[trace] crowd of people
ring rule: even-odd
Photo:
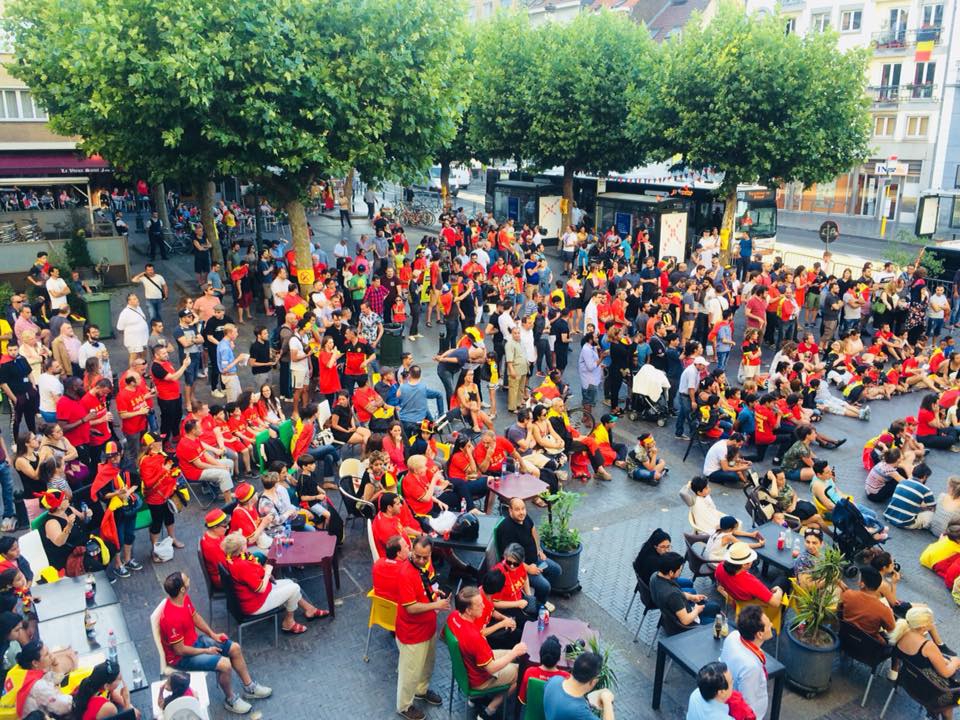
[[[787,523],[803,534],[792,581],[805,583],[827,540],[859,522],[860,590],[844,590],[843,617],[911,655],[921,653],[945,679],[957,669],[925,606],[896,598],[899,569],[881,544],[895,531],[927,528],[938,537],[921,559],[960,597],[960,478],[937,500],[929,488],[928,452],[958,449],[959,358],[942,327],[956,324],[959,303],[915,266],[874,281],[872,263],[836,274],[829,252],[810,267],[791,268],[753,253],[748,236],[740,239],[736,269],[721,265],[719,239],[707,231],[685,261],[659,260],[644,227],[633,237],[572,226],[560,235],[562,269],[548,261],[539,229],[452,210],[442,214],[440,232],[411,243],[403,227],[374,211],[369,233],[327,249],[311,238],[314,284],[301,287],[294,249],[282,240],[245,246],[228,231],[241,219],[238,207],[218,205],[225,265],[212,261],[212,245],[193,209],[173,198],[171,221],[190,226],[198,293],[177,298],[152,261],[139,272],[115,323],[127,357],[111,357],[97,326],[82,318],[83,283],[63,278],[42,252],[0,320],[0,388],[12,406],[13,449],[0,439],[1,530],[15,529],[14,472],[27,498],[38,497],[45,514],[39,534],[51,568],[70,577],[104,566],[114,582],[182,550],[177,511],[191,492],[210,492],[223,500],[203,517],[202,570],[217,590],[228,580],[245,614],[281,608],[284,633],[307,634],[309,622],[327,617],[290,578],[277,578],[268,553],[289,531],[330,533],[342,542],[345,519],[369,520],[374,548],[373,591],[397,605],[397,713],[418,720],[441,698],[430,688],[439,622],[457,644],[484,719],[524,701],[529,678],[543,679],[547,720],[586,718],[591,704],[608,720],[615,716],[611,690],[596,690],[602,658],[584,651],[568,670],[560,668],[559,640],[543,642],[539,664],[523,670],[522,625],[553,609],[548,597],[561,568],[545,555],[525,501],[514,497],[497,532],[498,562],[482,574],[433,541],[448,520],[495,510],[487,483],[514,470],[541,478],[552,492],[594,479],[609,483],[616,468],[640,484],[659,485],[671,472],[651,431],[627,443],[617,425],[624,414],[673,420],[675,437],[704,449],[703,469],[680,492],[722,598],[761,603],[740,613],[718,661],[703,668],[690,701],[690,718],[763,716],[767,707],[763,644],[772,635],[769,617],[793,591],[790,577],[764,579],[751,570],[763,537],[712,503],[712,484],[743,486],[756,509],[749,521]],[[10,578],[10,614],[22,619],[5,637],[20,648],[4,664],[20,684],[9,700],[33,709],[92,718],[128,705],[113,667],[100,668],[72,694],[49,682],[68,665],[45,650],[28,609],[31,574]],[[160,628],[166,663],[178,671],[215,671],[229,712],[244,714],[272,691],[252,679],[240,648],[196,613],[185,572],[165,579]],[[643,546],[634,564],[671,635],[710,621],[722,608],[682,576],[684,560],[660,529]],[[831,462],[819,455],[847,442],[818,431],[823,412],[869,422],[870,404],[919,389],[917,413],[895,421],[863,446],[865,502],[855,502],[841,491]],[[388,366],[380,353],[387,332],[418,343],[436,322],[439,333],[429,372],[408,351]],[[136,549],[137,515],[146,509],[150,518],[146,551]],[[164,256],[162,227],[147,227],[152,253]],[[358,476],[340,477],[339,466],[350,456],[361,461]],[[166,686],[171,698],[189,692],[176,672]],[[439,388],[425,381],[435,367]],[[1,555],[17,566],[15,548]],[[106,551],[88,552],[93,537]],[[249,323],[253,340],[240,340]]]

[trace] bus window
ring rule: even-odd
[[[736,228],[738,232],[748,231],[751,237],[760,238],[775,237],[777,229],[777,206],[755,204],[742,200],[738,200],[737,207]]]

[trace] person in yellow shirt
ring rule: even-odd
[[[945,533],[940,538],[929,545],[923,550],[919,558],[922,566],[931,569],[940,562],[955,555],[960,554],[960,522],[953,522],[948,525]]]

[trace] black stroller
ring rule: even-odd
[[[868,548],[881,544],[867,527],[863,514],[848,498],[844,497],[837,502],[831,514],[831,519],[834,526],[834,540],[848,562],[855,562],[862,552]]]
[[[668,402],[670,383],[665,373],[649,364],[643,364],[633,378],[628,416],[632,421],[641,420],[654,422],[661,427],[665,426],[670,416]]]

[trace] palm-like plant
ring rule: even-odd
[[[562,553],[575,551],[581,546],[581,538],[579,530],[571,526],[573,508],[581,497],[578,493],[562,490],[550,495],[546,493],[541,496],[548,505],[548,518],[539,526],[539,532],[541,543],[544,547],[556,552]]]
[[[611,651],[609,646],[602,646],[597,635],[591,635],[584,644],[574,643],[566,653],[567,657],[571,662],[585,652],[592,652],[598,655],[602,661],[597,683],[594,689],[604,689],[617,690],[619,681],[611,662]]]
[[[790,604],[794,612],[794,617],[790,628],[796,637],[806,643],[815,646],[829,646],[833,641],[832,637],[824,630],[824,626],[835,621],[837,613],[837,588],[843,573],[844,556],[838,548],[824,548],[819,558],[809,574],[810,581],[803,585],[795,584]]]

